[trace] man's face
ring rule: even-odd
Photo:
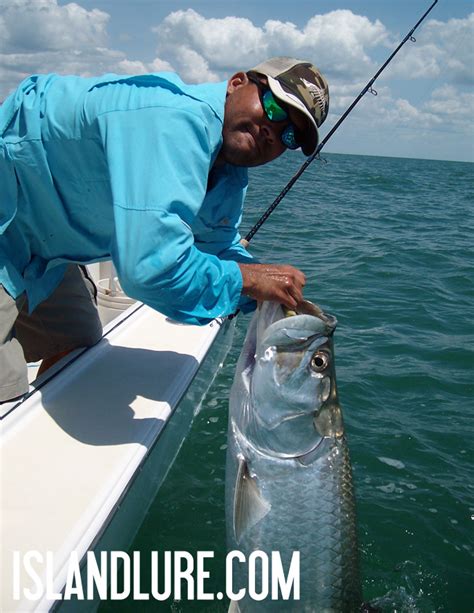
[[[292,122],[298,129],[304,129],[305,121],[299,112],[289,108],[290,121],[273,122],[268,119],[262,106],[258,84],[249,80],[245,73],[239,72],[229,80],[225,108],[223,132],[223,144],[217,160],[240,166],[255,166],[267,163],[281,155],[286,149],[280,138],[282,131]]]

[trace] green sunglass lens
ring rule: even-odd
[[[263,104],[265,112],[269,120],[277,122],[286,120],[288,117],[288,115],[284,109],[278,104],[270,90],[267,90],[263,95]]]
[[[276,122],[285,121],[289,119],[288,113],[280,106],[274,97],[272,92],[268,89],[263,93],[262,100],[265,113],[270,121]],[[293,125],[288,125],[283,131],[280,138],[285,147],[292,149],[296,149],[300,146],[297,142]]]

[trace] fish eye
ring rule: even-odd
[[[326,352],[322,351],[317,351],[312,356],[310,365],[312,370],[318,373],[323,372],[327,367],[329,363],[329,356]]]

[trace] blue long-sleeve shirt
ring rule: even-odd
[[[87,263],[112,258],[122,286],[127,293],[175,319],[196,324],[235,312],[241,296],[242,278],[236,261],[251,261],[250,255],[240,246],[238,230],[247,183],[247,169],[227,165],[213,166],[221,146],[226,83],[187,85],[171,72],[130,77],[111,75],[95,78],[63,77],[52,75],[30,77],[0,106],[0,282],[14,298],[26,290],[31,310],[57,287],[67,262]]]

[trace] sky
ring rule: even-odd
[[[189,83],[225,80],[239,70],[248,70],[270,56],[284,55],[309,60],[323,72],[330,85],[330,113],[320,132],[323,137],[430,5],[430,0],[143,0],[0,0],[0,100],[4,99],[22,79],[31,74],[51,72],[89,76],[112,72],[129,74],[173,70]],[[366,94],[326,145],[327,152],[438,159],[474,162],[474,0],[439,0],[429,16],[414,34],[416,42],[408,42],[373,86],[378,96]]]

